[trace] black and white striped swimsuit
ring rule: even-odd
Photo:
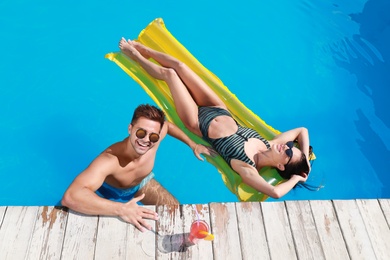
[[[268,141],[257,133],[255,130],[248,128],[243,127],[237,124],[238,128],[237,132],[230,136],[214,139],[208,137],[208,131],[211,121],[216,117],[224,115],[232,117],[232,116],[227,110],[217,107],[199,107],[198,110],[199,127],[204,139],[211,144],[216,151],[224,158],[227,163],[231,166],[231,160],[236,159],[240,160],[254,167],[256,167],[255,163],[246,155],[244,148],[245,143],[248,139],[252,138],[256,138],[262,141],[266,146],[269,150],[270,146]]]

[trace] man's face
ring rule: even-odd
[[[159,140],[159,134],[161,130],[160,123],[152,120],[141,117],[134,124],[129,126],[129,131],[131,143],[135,151],[140,155],[144,154],[156,144]]]

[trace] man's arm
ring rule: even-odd
[[[73,210],[84,214],[93,215],[118,216],[125,221],[135,225],[139,229],[143,231],[142,225],[148,229],[152,228],[143,218],[153,219],[157,219],[157,215],[154,211],[138,206],[137,202],[142,199],[143,199],[144,195],[134,198],[126,203],[115,202],[100,197],[95,192],[103,183],[105,179],[117,166],[116,159],[110,155],[106,154],[101,154],[94,160],[88,168],[78,175],[68,188],[65,193],[62,199],[61,204]]]

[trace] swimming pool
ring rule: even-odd
[[[0,173],[3,181],[0,193],[0,205],[50,205],[57,204],[66,188],[77,174],[84,169],[97,154],[110,144],[124,138],[134,109],[139,103],[153,103],[136,83],[112,63],[103,58],[106,53],[117,50],[117,43],[120,37],[135,38],[144,27],[155,18],[162,17],[170,31],[209,69],[218,76],[241,101],[270,125],[282,131],[299,126],[307,126],[317,156],[309,182],[316,184],[324,183],[325,188],[316,193],[297,188],[282,199],[327,199],[390,198],[389,177],[385,167],[390,158],[390,118],[387,114],[390,79],[389,67],[390,47],[389,2],[384,0],[366,1],[302,1],[291,3],[284,1],[244,1],[239,7],[234,3],[200,1],[178,4],[172,1],[150,5],[120,1],[109,5],[96,2],[70,3],[65,6],[40,0],[33,3],[26,1],[5,2],[1,4],[0,13],[2,59],[0,65],[2,73],[0,103],[2,107],[0,133],[2,137],[0,163]],[[183,203],[197,203],[238,201],[225,187],[219,174],[212,165],[198,161],[188,147],[169,137],[161,146],[154,169],[158,180]]]

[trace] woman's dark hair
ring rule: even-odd
[[[309,167],[307,163],[306,157],[304,153],[302,153],[302,155],[299,161],[295,162],[290,162],[289,164],[285,165],[285,169],[286,170],[282,171],[278,169],[277,170],[280,176],[285,179],[290,179],[292,175],[301,175],[299,174],[304,173],[308,174],[309,170]],[[313,191],[317,191],[324,187],[321,183],[321,185],[314,185],[306,183],[297,183],[297,185],[293,188],[298,187],[303,187],[309,190]],[[309,148],[309,159],[311,159],[313,149],[311,145]]]
[[[309,171],[309,167],[307,163],[306,157],[304,153],[302,153],[300,160],[296,162],[290,162],[289,164],[285,165],[285,169],[286,170],[282,171],[278,169],[277,170],[280,176],[285,179],[290,179],[292,175],[299,175],[304,172],[304,173],[308,173]]]

